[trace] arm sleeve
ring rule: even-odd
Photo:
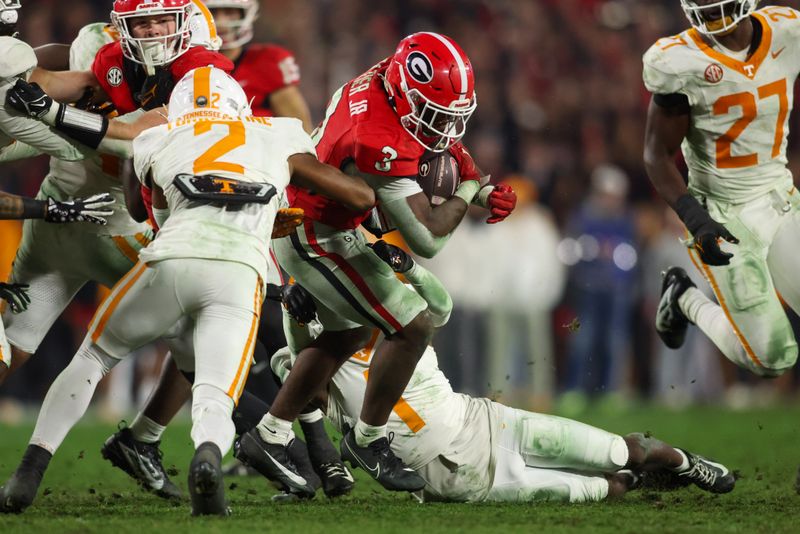
[[[446,324],[449,319],[453,307],[453,303],[449,294],[439,279],[429,271],[420,265],[416,263],[411,269],[403,273],[407,281],[415,288],[418,293],[428,304],[428,310],[431,314],[434,322],[434,326],[438,328]]]
[[[62,136],[40,121],[19,115],[9,113],[4,107],[0,107],[0,128],[8,137],[29,145],[43,153],[67,161],[76,161],[85,159],[87,153],[91,152],[91,148],[85,147]],[[0,102],[4,102],[9,85],[5,84],[0,91]]]
[[[133,159],[134,171],[139,181],[144,184],[144,180],[151,168],[153,155],[157,152],[159,145],[163,139],[161,133],[166,131],[166,126],[152,128],[147,130],[134,139],[132,146],[133,150]]]
[[[42,154],[42,152],[29,144],[20,142],[12,142],[12,143],[0,149],[0,163],[4,162],[8,162],[31,158]]]
[[[405,199],[405,196],[385,203],[378,194],[382,211],[388,215],[393,225],[397,227],[406,242],[414,253],[426,258],[432,258],[442,249],[449,239],[452,233],[445,236],[435,236],[418,220]]]

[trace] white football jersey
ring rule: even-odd
[[[438,367],[437,355],[430,345],[423,354],[401,398],[395,406],[388,421],[388,432],[394,434],[392,449],[412,469],[420,468],[448,450],[450,444],[464,427],[468,408],[466,397],[454,392],[447,379]],[[366,389],[369,367],[375,348],[385,337],[376,329],[369,344],[343,364],[332,380],[329,389],[328,417],[341,430],[345,424],[353,428],[360,414]]]
[[[691,119],[689,132],[681,147],[689,170],[689,189],[694,194],[737,204],[780,186],[792,189],[792,179],[787,167],[786,149],[788,130],[788,118],[792,108],[794,83],[800,71],[800,12],[787,7],[771,6],[759,10],[752,15],[761,23],[762,35],[758,48],[748,56],[710,46],[694,28],[675,36],[661,39],[645,53],[643,76],[647,89],[654,94],[683,94],[688,97]]]
[[[104,226],[96,225],[85,229],[94,233],[114,235],[127,235],[141,232],[146,226],[133,220],[128,213],[125,202],[123,186],[120,176],[122,168],[122,160],[116,156],[100,154],[86,147],[83,161],[69,161],[56,157],[50,159],[50,172],[42,185],[42,192],[57,198],[82,197],[108,192],[115,198],[114,215],[108,217],[108,224]],[[116,40],[117,34],[107,23],[92,23],[82,28],[70,48],[70,70],[83,71],[90,69],[98,50],[103,46]],[[134,122],[143,112],[136,111],[118,119],[127,122]]]
[[[149,172],[154,183],[163,189],[171,214],[154,241],[139,253],[144,262],[175,258],[200,258],[233,261],[250,265],[267,281],[269,258],[269,242],[280,195],[290,181],[288,157],[301,153],[315,154],[314,144],[297,119],[252,117],[237,119],[214,120],[183,117],[176,122],[146,130],[134,140],[134,167],[138,178],[144,182]],[[278,194],[267,205],[254,203],[221,205],[191,201],[173,184],[177,174],[209,175],[254,183],[268,183],[274,186]]]

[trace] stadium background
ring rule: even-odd
[[[688,26],[677,0],[458,0],[268,0],[262,2],[255,39],[279,43],[295,52],[302,73],[301,87],[316,121],[321,120],[327,98],[337,87],[391,53],[400,37],[413,31],[436,30],[454,37],[471,57],[476,73],[479,104],[465,137],[480,166],[497,180],[511,180],[521,195],[519,211],[501,225],[485,226],[477,212],[461,227],[443,253],[429,264],[452,292],[456,308],[450,324],[436,337],[441,365],[457,390],[502,398],[517,405],[543,409],[555,406],[561,413],[576,415],[591,401],[615,411],[637,401],[651,400],[677,409],[691,403],[721,403],[737,408],[795,400],[797,377],[789,375],[773,382],[759,381],[736,370],[703,338],[691,335],[683,351],[664,351],[651,326],[663,267],[688,260],[677,239],[683,230],[651,188],[640,159],[648,95],[641,84],[641,54],[659,37],[676,33]],[[88,286],[53,329],[37,355],[15,379],[0,389],[0,418],[13,422],[38,407],[48,385],[68,360],[82,338],[101,290]],[[33,45],[71,41],[84,23],[108,19],[110,0],[23,0],[21,36]],[[100,414],[111,419],[131,414],[132,404],[143,401],[159,362],[160,348],[146,349],[137,362],[115,371],[98,403]],[[33,196],[47,170],[47,160],[4,166],[0,178],[2,190]],[[21,225],[0,221],[0,280],[7,276]],[[791,134],[789,160],[795,171],[798,164],[798,142]],[[791,132],[799,127],[796,113],[791,118]]]

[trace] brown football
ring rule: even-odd
[[[448,152],[442,153],[426,153],[420,160],[417,180],[425,195],[429,198],[431,205],[437,206],[453,196],[460,181],[460,175],[457,160]]]

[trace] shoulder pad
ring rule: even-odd
[[[683,79],[678,74],[678,69],[675,64],[676,52],[669,52],[677,48],[686,47],[687,43],[682,35],[661,39],[651,46],[643,57],[643,81],[649,92],[656,94],[671,94],[681,92],[684,85]]]

